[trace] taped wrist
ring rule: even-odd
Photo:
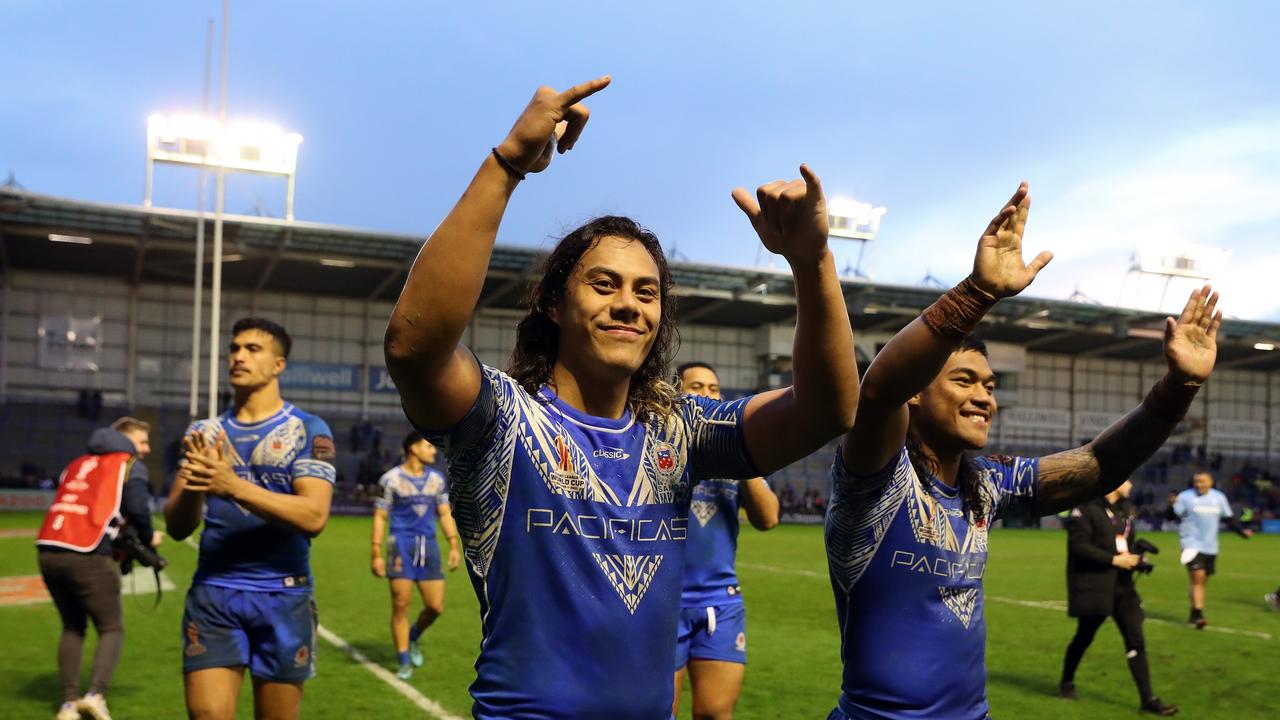
[[[972,333],[986,313],[999,299],[981,289],[967,276],[963,281],[948,291],[934,303],[924,310],[921,317],[926,326],[942,337],[958,344]]]
[[[1142,406],[1151,414],[1175,424],[1183,419],[1202,383],[1194,381],[1179,382],[1167,376],[1156,383],[1143,400]]]

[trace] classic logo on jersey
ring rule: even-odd
[[[976,587],[965,588],[947,587],[940,586],[938,589],[945,605],[951,610],[962,623],[967,630],[973,618],[979,591]]]
[[[205,653],[207,650],[206,646],[202,645],[199,640],[199,632],[198,628],[194,622],[189,622],[186,629],[187,645],[184,651],[185,655],[189,657],[194,657]]]
[[[624,450],[619,448],[604,447],[594,450],[592,457],[615,460],[624,460],[628,459],[632,456]]]
[[[702,527],[705,527],[709,521],[713,518],[717,511],[718,507],[714,501],[702,500],[693,500],[690,506],[690,510]]]
[[[663,559],[664,555],[625,555],[593,553],[593,556],[632,615],[646,593]]]

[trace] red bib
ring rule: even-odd
[[[53,503],[48,512],[38,535],[37,545],[57,547],[83,552],[92,552],[110,530],[113,536],[112,520],[118,517],[123,487],[133,456],[125,451],[100,455],[84,455],[73,461],[63,472]]]

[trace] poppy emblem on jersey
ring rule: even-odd
[[[332,438],[324,435],[316,435],[312,441],[312,457],[317,460],[330,462],[336,459],[336,448]]]
[[[310,656],[309,648],[305,645],[301,645],[298,649],[294,656],[294,665],[297,667],[302,667],[306,666],[309,660]]]
[[[674,481],[679,471],[677,460],[677,450],[668,442],[657,442],[653,447],[652,454],[653,464],[659,476],[668,483]]]
[[[194,622],[189,622],[186,629],[187,645],[183,653],[189,657],[194,657],[205,653],[208,649],[199,642],[199,632],[198,628]]]
[[[736,650],[740,652],[744,652],[746,648],[746,639],[745,632],[739,632],[736,637],[735,642],[735,646]]]

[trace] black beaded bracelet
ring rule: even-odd
[[[520,171],[505,158],[501,155],[495,145],[491,150],[492,154],[503,169],[518,180],[525,180],[526,174]]]

